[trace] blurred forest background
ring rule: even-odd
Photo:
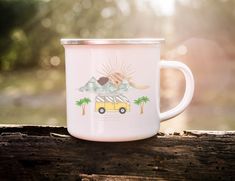
[[[193,72],[196,82],[195,96],[189,108],[180,116],[162,124],[161,131],[179,131],[187,129],[230,130],[235,129],[235,78],[235,29],[235,0],[229,0],[137,0],[47,0],[0,0],[0,124],[65,125],[66,125],[64,55],[64,50],[60,43],[60,38],[142,38],[146,37],[165,38],[166,42],[162,49],[162,59],[179,60],[189,65]],[[184,79],[180,73],[172,70],[162,70],[161,111],[166,110],[176,105],[182,97],[184,90]]]

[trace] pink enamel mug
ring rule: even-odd
[[[193,96],[194,88],[194,78],[189,68],[183,63],[176,61],[160,61],[160,47],[163,39],[60,39],[65,49],[66,81],[67,113],[67,128],[69,133],[75,137],[86,140],[112,142],[139,140],[152,137],[159,131],[160,123],[176,116],[183,112],[190,102]],[[171,68],[180,70],[184,75],[186,83],[186,88],[183,98],[177,106],[167,112],[160,113],[160,68]]]

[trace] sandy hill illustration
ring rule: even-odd
[[[99,94],[115,94],[125,92],[130,88],[130,83],[129,85],[128,81],[124,80],[118,85],[115,85],[112,81],[105,77],[102,77],[97,80],[93,77],[84,85],[84,86],[79,89],[82,92],[91,92]]]

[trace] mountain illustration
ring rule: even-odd
[[[81,92],[95,92],[100,89],[102,88],[102,87],[93,76],[84,86],[79,89]]]
[[[93,76],[84,86],[79,89],[82,92],[91,92],[101,94],[113,94],[125,92],[130,88],[130,85],[128,81],[124,80],[117,86],[112,81],[108,79],[106,80],[102,77],[98,80],[96,80]]]

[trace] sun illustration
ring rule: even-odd
[[[104,64],[102,64],[101,69],[97,72],[102,76],[97,80],[101,86],[102,85],[103,85],[110,81],[117,87],[118,87],[125,81],[127,81],[130,85],[131,86],[137,89],[146,89],[150,86],[137,84],[136,83],[132,81],[133,75],[136,72],[134,71],[133,71],[130,64],[127,64],[122,61],[117,61],[117,56],[116,58],[113,62],[111,59]]]

